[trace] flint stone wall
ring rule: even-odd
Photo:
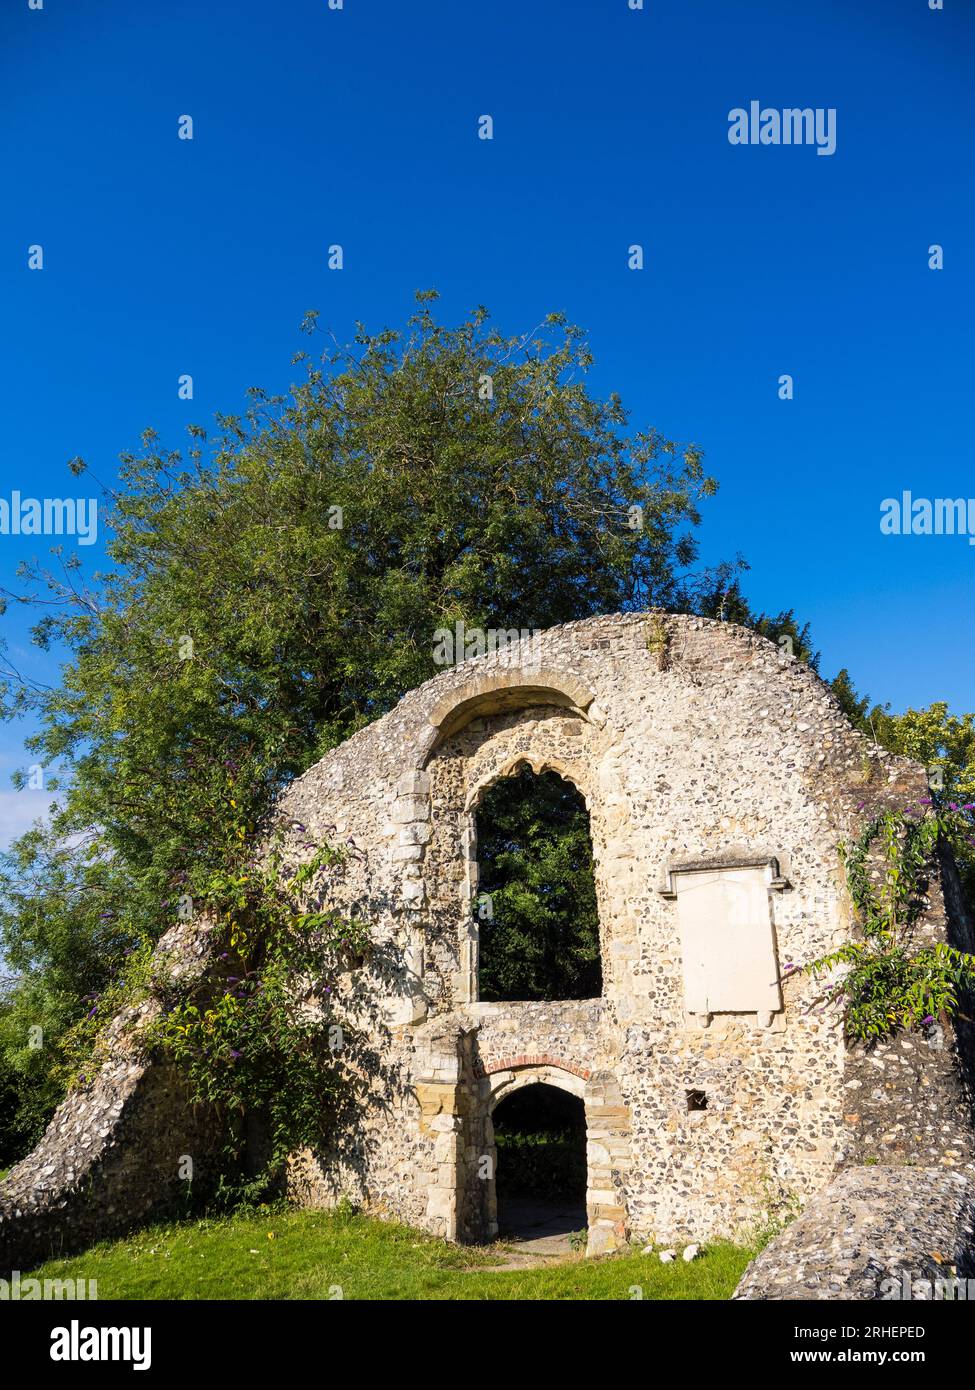
[[[836,847],[882,807],[920,801],[928,791],[922,767],[873,746],[851,729],[832,694],[813,673],[753,632],[706,619],[638,614],[601,617],[550,630],[528,643],[448,669],[322,759],[288,789],[278,810],[305,843],[345,843],[351,855],[326,900],[369,922],[372,947],[359,967],[301,985],[308,1006],[346,1035],[335,1059],[347,1076],[349,1102],[328,1152],[295,1154],[290,1188],[299,1201],[326,1206],[344,1197],[452,1239],[488,1239],[497,1229],[492,1111],[514,1087],[557,1084],[584,1099],[587,1125],[589,1251],[607,1251],[631,1238],[698,1241],[733,1235],[815,1198],[843,1166],[868,1160],[962,1169],[972,1162],[970,1110],[957,1039],[939,1032],[870,1058],[846,1051],[839,1018],[820,1009],[820,987],[796,968],[849,937],[852,927]],[[476,803],[486,787],[524,764],[560,773],[580,789],[589,811],[600,922],[603,987],[599,1000],[497,1004],[478,1001]],[[764,863],[782,1007],[770,1013],[687,1014],[673,871]],[[937,878],[923,930],[938,940],[954,930]],[[129,1203],[124,1180],[112,1190],[116,1207]],[[689,1093],[705,1096],[705,1108],[689,1108]],[[32,1157],[17,1182],[37,1171]]]
[[[188,1195],[186,1157],[193,1159],[192,1182],[206,1182],[208,1161],[221,1132],[217,1116],[191,1103],[179,1074],[147,1052],[143,1044],[144,1028],[159,1011],[159,999],[152,998],[112,1020],[106,1036],[107,1057],[91,1081],[74,1089],[56,1111],[37,1148],[9,1172],[0,1186],[0,1273],[27,1269],[51,1256],[73,1253],[100,1240],[121,1236],[145,1222],[185,1208]],[[168,982],[193,979],[211,968],[208,924],[180,924],[162,937],[156,951],[158,976]]]
[[[383,1026],[381,1106],[357,1125],[355,1155],[304,1155],[300,1167],[304,1199],[329,1202],[343,1193],[451,1237],[480,1238],[494,1231],[493,1183],[477,1176],[479,1161],[494,1157],[490,1115],[502,1089],[484,1081],[506,1061],[512,1076],[564,1085],[586,1099],[590,1153],[589,1250],[608,1249],[630,1236],[696,1240],[736,1234],[815,1196],[841,1166],[880,1152],[888,1161],[966,1166],[972,1159],[970,1109],[954,1037],[937,1034],[871,1060],[846,1051],[838,1018],[819,1011],[817,985],[792,970],[848,937],[851,919],[836,848],[878,810],[921,800],[928,792],[923,768],[875,747],[851,729],[832,695],[812,672],[751,631],[694,618],[613,615],[544,632],[526,660],[489,657],[463,663],[410,694],[388,715],[327,756],[290,789],[281,807],[313,832],[351,839],[364,853],[359,881],[346,883],[346,903],[370,913],[387,968],[363,972],[370,1036]],[[543,1005],[477,1002],[477,929],[469,905],[478,888],[473,809],[484,788],[524,763],[568,777],[584,795],[590,813],[605,982],[601,999]],[[769,896],[784,1005],[766,1027],[756,1014],[717,1014],[706,1029],[684,1012],[681,946],[667,872],[675,866],[750,862],[774,857],[783,884]],[[926,931],[936,938],[949,933],[940,883],[933,882]],[[585,1090],[613,1090],[611,1132]],[[434,1087],[443,1086],[437,1131],[426,1132]],[[430,1066],[429,1029],[437,1029],[440,1066]],[[704,1091],[707,1109],[687,1110],[690,1091]]]
[[[847,1168],[827,1190],[811,1199],[801,1216],[749,1265],[733,1298],[740,1300],[888,1300],[933,1295],[935,1281],[975,1278],[975,1184],[968,1175],[939,1168],[875,1167]],[[913,1288],[918,1282],[931,1286],[929,1293]]]

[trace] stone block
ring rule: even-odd
[[[397,794],[402,797],[425,797],[429,795],[431,788],[431,783],[429,773],[422,771],[415,771],[411,770],[401,774],[396,783]]]
[[[431,828],[429,824],[422,822],[411,822],[400,827],[398,838],[399,845],[422,845],[428,843],[431,837]]]

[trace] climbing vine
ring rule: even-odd
[[[109,1047],[104,1026],[121,1010],[156,995],[163,1007],[142,1031],[143,1044],[173,1059],[187,1079],[192,1099],[218,1107],[227,1130],[220,1185],[235,1199],[258,1196],[277,1178],[289,1153],[323,1141],[343,1087],[338,1057],[351,1041],[332,1014],[331,1004],[337,976],[361,963],[369,942],[365,924],[322,905],[327,882],[356,854],[355,847],[313,843],[303,825],[294,821],[263,836],[237,802],[232,783],[214,817],[221,850],[179,876],[169,908],[185,919],[202,917],[216,925],[208,949],[219,970],[207,969],[191,980],[178,970],[171,979],[162,970],[151,939],[144,939],[129,955],[126,969],[73,1031],[71,1042],[76,1084],[89,1082]],[[260,1162],[243,1181],[244,1134],[258,1121]]]
[[[926,905],[926,886],[940,839],[950,844],[971,843],[972,824],[967,814],[975,807],[952,804],[946,808],[889,809],[872,818],[855,841],[840,848],[861,939],[845,943],[804,967],[813,977],[831,976],[822,1007],[841,1009],[848,1038],[867,1043],[885,1039],[899,1030],[923,1029],[943,1015],[950,1018],[958,1013],[964,992],[975,988],[975,957],[944,942],[919,942],[916,927]]]
[[[307,901],[323,877],[343,861],[341,851],[319,845],[308,860],[289,874],[281,845],[276,843],[259,864],[252,859],[213,876],[204,901],[209,910],[222,913],[223,959],[230,968],[218,987],[207,981],[171,997],[151,1030],[151,1037],[183,1067],[195,1099],[215,1104],[231,1116],[260,1118],[265,1161],[256,1182],[273,1178],[292,1151],[322,1142],[342,1085],[336,1061],[347,1043],[344,1029],[329,1016],[336,975],[358,964],[367,942],[365,926]]]

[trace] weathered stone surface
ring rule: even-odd
[[[0,1272],[27,1268],[52,1254],[70,1253],[101,1239],[123,1234],[141,1222],[176,1209],[187,1194],[187,1181],[205,1182],[208,1162],[221,1131],[213,1112],[192,1105],[177,1073],[144,1051],[141,1032],[160,1006],[154,998],[115,1019],[107,1033],[108,1056],[89,1084],[73,1090],[57,1110],[37,1149],[9,1172],[0,1187]],[[212,968],[208,923],[177,925],[162,938],[155,954],[161,979],[187,981]]]
[[[734,1295],[735,1299],[766,1300],[850,1299],[869,1300],[901,1298],[917,1282],[975,1276],[975,1184],[969,1176],[937,1169],[878,1166],[845,1169],[827,1189],[812,1199],[802,1214],[749,1265]]]
[[[401,939],[405,920],[419,945],[410,1001],[387,1015],[404,1019],[380,1054],[388,1074],[383,1110],[362,1121],[355,1164],[344,1166],[325,1154],[305,1194],[327,1201],[339,1190],[425,1225],[428,1195],[409,1175],[432,1168],[432,1157],[409,1107],[424,1045],[411,1032],[420,1019],[453,1016],[462,1090],[469,1096],[457,1174],[456,1236],[478,1238],[494,1228],[493,1183],[476,1175],[494,1153],[491,1110],[512,1085],[539,1080],[579,1089],[587,1108],[590,1228],[611,1221],[614,1243],[630,1233],[679,1242],[733,1235],[816,1194],[841,1164],[862,1161],[863,1146],[896,1162],[968,1164],[972,1159],[967,1106],[954,1038],[911,1040],[912,1063],[887,1067],[879,1099],[859,1083],[876,1064],[844,1050],[838,1018],[816,1011],[817,986],[793,969],[848,935],[850,916],[835,847],[878,809],[925,796],[924,769],[873,746],[851,730],[831,693],[810,671],[755,634],[719,622],[664,616],[668,660],[648,648],[646,617],[613,615],[543,632],[531,672],[491,657],[463,663],[405,697],[391,714],[334,751],[288,791],[286,811],[319,828],[335,820],[330,781],[341,767],[342,814],[370,869],[358,886],[384,941]],[[600,1000],[540,1004],[483,1004],[477,1000],[477,927],[467,907],[478,886],[473,811],[483,789],[521,763],[557,771],[580,787],[590,813],[601,924],[604,989]],[[666,893],[676,868],[773,861],[780,874],[769,900],[783,1007],[769,1012],[686,1015],[677,905]],[[426,895],[405,897],[396,879],[398,862],[375,833],[402,795],[430,799],[409,870]],[[928,931],[943,936],[947,926],[938,884],[932,884]],[[907,1137],[892,1128],[891,1115],[923,1117]],[[704,1092],[707,1109],[689,1112],[689,1092]],[[391,986],[376,972],[368,986],[378,997]],[[596,1093],[596,1076],[609,1079],[614,1099]]]
[[[493,1107],[515,1088],[545,1081],[581,1097],[587,1116],[589,1250],[603,1252],[634,1236],[678,1246],[736,1234],[816,1198],[844,1165],[885,1164],[972,1172],[972,1128],[964,1061],[973,1048],[941,1028],[864,1054],[844,1049],[840,1018],[819,1008],[820,987],[797,968],[848,937],[852,926],[836,847],[881,808],[919,801],[928,792],[923,768],[873,746],[850,728],[834,697],[813,672],[752,631],[696,618],[630,613],[571,623],[501,653],[462,663],[407,695],[392,711],[331,752],[286,791],[280,816],[303,824],[303,841],[340,840],[355,851],[328,891],[329,904],[369,921],[373,946],[364,961],[340,975],[321,1024],[342,1021],[345,1043],[335,1059],[348,1079],[350,1101],[327,1152],[294,1155],[290,1188],[301,1202],[326,1205],[344,1196],[450,1238],[482,1239],[497,1230]],[[475,808],[486,787],[522,764],[556,771],[579,787],[590,810],[604,986],[600,999],[538,1003],[479,1002]],[[736,930],[736,904],[766,934],[777,977],[751,1008],[733,1008],[737,990],[710,989],[706,921],[695,924],[696,996],[687,1002],[678,896],[702,874],[720,871],[748,891],[726,895],[729,916],[714,931]],[[971,940],[948,862],[929,885],[929,910],[919,929],[931,939]],[[138,1220],[147,1204],[122,1172],[93,1196]],[[123,1151],[106,1077],[106,1099],[89,1127],[74,1101],[68,1109],[91,1143],[105,1126]],[[12,1175],[16,1192],[41,1187],[44,1145]],[[753,873],[762,874],[769,909],[756,916]],[[58,1194],[70,1189],[67,1164],[54,1175]],[[0,1221],[14,1220],[7,1181]]]

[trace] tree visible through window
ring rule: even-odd
[[[598,920],[588,813],[582,796],[574,786],[554,772],[536,774],[528,767],[488,787],[475,809],[479,867],[479,997],[485,1001],[581,999],[599,997],[602,987]]]

